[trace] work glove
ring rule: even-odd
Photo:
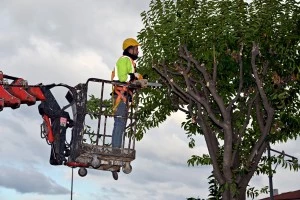
[[[147,87],[148,80],[146,79],[138,79],[140,80],[135,80],[133,83],[141,87],[142,88]]]
[[[143,76],[141,74],[137,73],[129,73],[130,77],[130,81],[138,80],[143,79]]]
[[[143,76],[141,74],[137,73],[135,73],[135,76],[137,80],[139,80],[143,79]]]

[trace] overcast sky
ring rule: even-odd
[[[107,1],[85,0],[80,1],[62,0],[24,0],[20,1],[0,0],[0,68],[5,74],[24,78],[31,84],[65,83],[73,86],[86,80],[91,77],[108,79],[116,61],[122,53],[121,45],[123,40],[128,37],[136,37],[138,32],[143,26],[141,20],[140,13],[148,8],[150,0],[121,0]],[[212,170],[209,166],[195,167],[187,167],[187,161],[191,155],[196,154],[200,155],[207,152],[203,137],[197,138],[197,148],[189,150],[186,137],[179,124],[185,117],[179,113],[175,113],[164,123],[158,128],[150,130],[144,137],[142,141],[137,142],[137,153],[136,160],[132,162],[133,170],[129,175],[120,172],[118,182],[112,178],[111,173],[105,171],[89,170],[88,175],[84,178],[77,176],[77,170],[74,170],[74,200],[78,199],[137,200],[141,199],[166,200],[180,200],[189,197],[197,197],[206,198],[208,194],[207,178]],[[70,198],[71,168],[63,166],[50,166],[49,161],[50,147],[40,137],[40,124],[42,120],[37,109],[37,104],[32,106],[22,105],[17,111],[6,107],[0,114],[0,199],[7,200],[62,200]],[[290,172],[277,166],[278,174],[274,174],[274,187],[284,192],[300,189],[300,172]],[[279,151],[283,150],[287,153],[300,158],[300,142],[294,141],[284,145],[278,145],[271,147]],[[253,178],[251,185],[261,187],[268,185],[268,176],[262,176]],[[64,96],[55,96],[60,99]]]

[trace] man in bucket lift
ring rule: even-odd
[[[137,47],[141,45],[134,39],[132,38],[126,38],[123,43],[123,54],[117,61],[111,78],[112,80],[126,83],[143,78],[140,74],[136,73],[136,65],[135,61],[138,57],[139,52]],[[128,109],[127,104],[130,99],[130,91],[124,91],[124,87],[120,86],[114,86],[114,90],[113,94],[114,102],[113,108],[115,116],[114,119],[114,125],[112,135],[112,147],[114,153],[120,153],[120,150],[122,142],[122,137],[126,127],[126,122],[127,122],[126,118],[128,114]],[[114,177],[118,177],[117,172],[112,172]],[[129,98],[129,100],[126,99]]]

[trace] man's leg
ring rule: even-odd
[[[127,116],[127,108],[126,103],[125,103],[122,101],[121,100],[117,108],[114,119],[114,126],[112,134],[112,147],[115,147],[120,148],[122,143],[122,139],[123,133],[126,127],[126,118],[122,118]]]
[[[125,131],[127,119],[122,117],[127,117],[127,112],[128,112],[126,104],[122,101],[121,100],[117,108],[114,119],[114,126],[112,134],[112,147],[115,148],[120,148],[122,144],[122,140],[123,132]],[[114,179],[114,180],[118,180],[118,172],[116,171],[112,171],[112,175]],[[113,153],[120,154],[120,152],[116,152],[117,150],[118,149],[114,150],[113,149]]]

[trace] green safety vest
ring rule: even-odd
[[[117,80],[121,82],[126,82],[130,81],[130,77],[129,73],[135,73],[135,63],[130,57],[126,56],[121,56],[116,63],[114,70],[112,73],[111,81],[112,80]]]

